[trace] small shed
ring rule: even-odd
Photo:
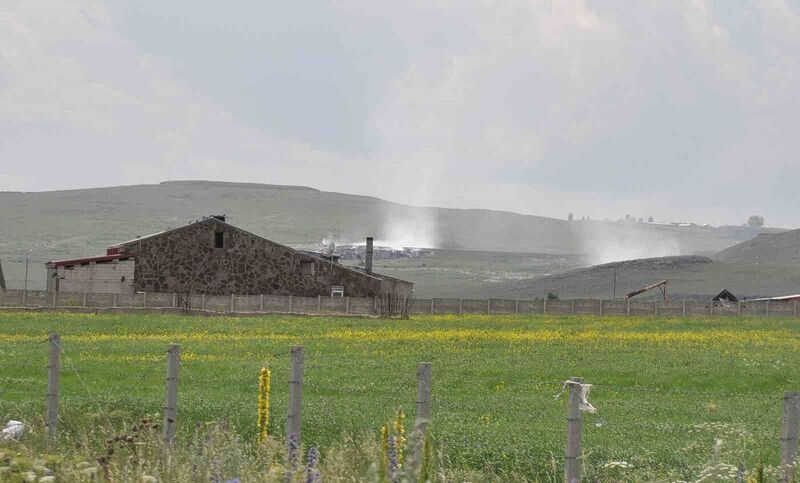
[[[715,304],[726,304],[737,303],[739,299],[732,293],[726,289],[724,289],[717,295],[712,299]]]

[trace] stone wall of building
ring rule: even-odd
[[[330,295],[333,284],[345,286],[345,296],[368,297],[381,293],[381,279],[267,240],[212,218],[207,218],[197,223],[116,246],[111,248],[136,255],[134,286],[137,291],[158,292],[201,293],[217,295],[230,294],[267,294],[308,296]],[[223,247],[217,247],[220,241]]]

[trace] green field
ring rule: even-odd
[[[749,473],[761,462],[768,467],[778,466],[782,392],[800,388],[800,332],[794,319],[687,319],[556,317],[421,317],[405,321],[323,317],[271,317],[247,318],[171,316],[1,313],[0,322],[0,418],[30,421],[35,428],[41,420],[46,390],[47,332],[55,330],[62,335],[61,441],[70,441],[95,426],[125,427],[144,415],[158,413],[163,403],[165,354],[169,342],[181,344],[182,360],[179,399],[179,438],[189,434],[197,422],[222,421],[244,440],[255,440],[258,369],[268,364],[273,370],[271,433],[281,435],[286,412],[289,351],[294,344],[303,344],[306,354],[303,412],[303,445],[320,445],[324,461],[326,448],[346,434],[375,433],[401,405],[413,420],[416,363],[429,360],[433,368],[433,430],[437,447],[450,467],[544,479],[559,475],[565,436],[566,397],[554,398],[565,379],[576,375],[595,385],[589,398],[599,412],[584,415],[584,455],[587,474],[607,479],[695,479],[711,459],[716,438],[721,440],[721,462],[745,466]],[[633,469],[608,468],[613,460],[629,463]]]

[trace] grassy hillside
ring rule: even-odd
[[[591,257],[635,258],[641,256],[715,252],[758,233],[740,228],[716,228],[594,222],[577,222],[488,210],[465,210],[411,207],[388,202],[377,198],[321,191],[305,187],[199,181],[183,181],[158,184],[33,193],[0,192],[0,218],[3,222],[0,240],[0,258],[10,286],[22,287],[25,257],[32,259],[30,287],[41,288],[44,282],[43,261],[102,253],[108,245],[183,224],[208,214],[228,214],[230,222],[247,230],[285,244],[306,245],[327,238],[341,243],[359,241],[370,235],[381,241],[409,246],[433,246],[451,249],[527,253],[564,254],[585,254]],[[488,267],[489,271],[502,271],[502,267]],[[443,260],[444,267],[451,265],[452,260]],[[435,259],[425,263],[437,266]]]
[[[729,263],[767,265],[789,265],[800,266],[800,229],[779,233],[761,234],[757,237],[723,250],[716,255],[715,259]]]
[[[669,293],[675,299],[709,299],[725,288],[740,297],[766,296],[791,294],[800,291],[800,266],[776,266],[746,265],[714,261],[705,257],[665,257],[612,263],[583,268],[534,279],[504,284],[503,290],[512,293],[517,297],[542,297],[551,292],[566,298],[575,297],[612,298],[614,274],[616,270],[617,286],[616,296],[620,298],[629,292],[664,279],[669,280]],[[657,290],[637,296],[642,299],[651,299],[662,296]]]
[[[425,317],[404,321],[335,318],[271,317],[256,318],[0,313],[0,420],[19,419],[39,428],[46,386],[47,344],[40,343],[52,329],[62,334],[60,451],[75,452],[76,445],[92,461],[106,450],[100,427],[126,428],[141,417],[162,411],[165,349],[170,342],[181,343],[182,361],[179,392],[178,437],[188,446],[197,423],[218,420],[246,441],[256,440],[257,377],[263,365],[273,368],[270,433],[282,437],[287,402],[288,352],[293,344],[303,344],[306,351],[303,397],[303,444],[320,446],[323,461],[331,457],[327,450],[344,434],[368,432],[376,439],[378,428],[402,406],[413,421],[416,363],[432,362],[433,428],[437,449],[444,453],[448,466],[517,475],[529,479],[559,480],[565,435],[565,397],[554,398],[566,378],[579,375],[594,386],[588,400],[598,409],[596,414],[584,413],[584,450],[587,478],[602,481],[696,481],[713,454],[714,439],[722,439],[721,463],[744,464],[749,473],[762,461],[772,471],[778,463],[782,395],[800,385],[800,328],[790,319],[683,319],[547,317]],[[609,463],[622,461],[632,466],[626,469]],[[32,434],[22,448],[35,446]],[[227,473],[222,481],[240,475]]]

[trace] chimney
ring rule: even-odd
[[[367,237],[366,240],[365,268],[367,273],[372,273],[373,251],[373,237]]]

